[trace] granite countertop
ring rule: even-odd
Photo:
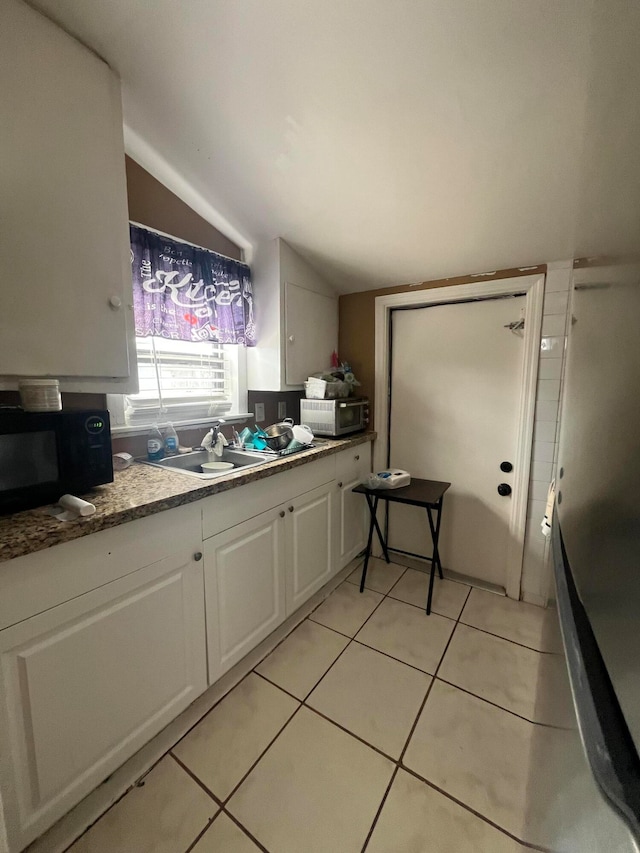
[[[200,480],[186,475],[136,462],[125,471],[115,472],[114,482],[97,488],[82,497],[96,505],[96,514],[69,522],[61,522],[49,515],[47,506],[0,518],[0,563],[96,532],[242,486],[375,439],[376,432],[366,432],[342,439],[327,439],[325,443],[299,454],[270,460],[261,465],[231,473],[212,480]]]

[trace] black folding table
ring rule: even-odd
[[[426,614],[430,615],[435,573],[437,567],[439,578],[443,577],[438,546],[444,493],[448,490],[451,483],[413,478],[409,485],[396,489],[371,489],[362,483],[351,491],[365,495],[371,516],[367,545],[359,592],[363,593],[370,556],[374,530],[376,531],[386,562],[389,563],[389,551],[427,560],[431,563],[431,567],[426,608]],[[423,555],[388,546],[382,534],[376,516],[379,500],[422,507],[426,510],[433,548],[432,556]],[[433,512],[437,514],[434,522]]]

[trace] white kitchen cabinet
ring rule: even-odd
[[[285,508],[276,507],[210,538],[204,542],[208,658],[209,662],[209,682],[213,683],[274,630],[285,618]]]
[[[329,368],[332,352],[338,345],[338,297],[333,285],[320,276],[307,262],[284,241],[280,238],[257,245],[252,269],[256,309],[260,317],[260,338],[257,346],[249,349],[247,355],[248,384],[253,390],[276,391],[299,389],[308,375]]]
[[[287,507],[286,518],[286,611],[289,616],[332,577],[335,564],[335,546],[333,505],[334,493],[334,484],[330,483],[291,501]]]
[[[310,375],[326,368],[330,363],[332,351],[337,351],[338,309],[338,300],[334,297],[286,282],[285,287],[285,372],[287,385],[301,385]]]
[[[3,219],[0,234],[0,253],[4,270],[12,270],[12,281],[5,284],[0,329],[0,361],[3,387],[11,387],[20,376],[51,376],[62,379],[63,390],[138,390],[129,381],[130,374],[136,377],[133,331],[131,272],[120,84],[118,78],[102,60],[46,18],[19,0],[5,0],[2,5],[3,40],[0,55],[0,150],[0,191],[3,201]]]
[[[351,491],[363,481],[371,470],[371,446],[366,443],[354,449],[345,451],[336,455],[336,480],[335,521],[337,544],[336,571],[344,567],[365,548],[369,519],[369,515],[365,497]]]
[[[46,829],[164,727],[206,689],[206,661],[202,559],[180,552],[0,631],[0,778],[10,849],[19,850]]]

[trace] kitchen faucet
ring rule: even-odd
[[[201,444],[202,449],[212,450],[216,445],[220,431],[221,426],[225,423],[225,419],[216,419],[213,423],[210,429],[203,438]]]
[[[218,419],[213,422],[212,429],[212,446],[217,441],[218,435],[220,431],[221,426],[225,423],[225,419]]]

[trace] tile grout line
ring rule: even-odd
[[[405,754],[411,739],[416,728],[437,677],[438,672],[455,633],[460,618],[471,593],[471,588],[470,588],[460,613],[441,656],[424,699],[419,709],[406,741],[399,760],[399,763],[402,767]]]
[[[262,750],[257,758],[228,795],[228,796],[220,800],[221,806],[226,808],[227,804],[267,752],[297,714],[302,706],[300,703],[298,706],[288,718],[275,735],[268,743],[264,750]]]
[[[410,668],[415,671],[433,678],[433,674],[416,666],[415,664],[411,664],[377,648],[369,645],[363,641],[354,638],[353,642],[365,648],[378,653],[392,660]]]
[[[269,853],[268,849],[227,809],[223,807],[220,812],[224,814],[246,834],[254,843],[262,853]]]
[[[472,691],[446,679],[438,676],[437,680],[463,692],[498,709],[510,714],[521,720],[530,724],[530,725],[562,731],[572,731],[571,727],[559,726],[530,719],[514,711],[484,697],[477,694]],[[437,678],[434,675],[434,680]]]
[[[394,598],[390,594],[396,585],[406,573],[409,567],[405,567],[405,570],[395,583],[391,586],[388,592],[382,593],[369,587],[364,587],[371,591],[376,592],[382,596],[380,600],[376,606],[353,636],[346,635],[320,622],[316,622],[312,617],[315,612],[330,596],[322,602],[309,614],[305,618],[344,637],[349,641],[344,648],[310,690],[308,691],[303,700],[301,700],[260,673],[256,669],[262,662],[272,654],[279,645],[292,634],[295,628],[268,654],[254,667],[253,672],[300,703],[299,706],[275,737],[261,754],[256,761],[224,802],[222,809],[226,813],[225,807],[229,800],[251,772],[298,712],[303,707],[311,711],[330,724],[335,726],[361,743],[365,746],[373,750],[386,759],[392,762],[394,766],[394,770],[390,781],[386,789],[365,841],[362,849],[363,853],[368,845],[374,831],[380,815],[399,769],[403,769],[451,800],[480,819],[492,826],[498,831],[518,842],[532,849],[543,851],[543,853],[551,853],[542,848],[524,842],[475,811],[426,780],[421,777],[416,773],[403,765],[403,759],[418,722],[434,684],[436,680],[444,681],[444,679],[438,679],[437,675],[456,630],[458,624],[466,624],[461,621],[462,615],[470,597],[473,587],[469,585],[467,595],[457,618],[454,620],[443,614],[437,614],[456,622],[438,663],[435,673],[431,677],[431,682],[419,710],[399,759],[394,759],[379,749],[353,733],[311,706],[307,704],[307,700],[334,666],[340,658],[353,643],[357,643],[367,648],[372,648],[356,639],[357,635],[371,618],[386,598],[413,606],[418,606]],[[431,675],[415,667],[376,649],[371,650],[382,654],[423,674]],[[525,718],[520,718],[533,725],[536,725]],[[494,706],[500,709],[512,713],[506,709],[502,709],[501,706]],[[509,642],[514,642],[505,638],[499,638]],[[475,697],[482,701],[488,701],[482,699],[482,697]],[[239,826],[243,829],[245,828],[236,820]],[[349,582],[347,577],[342,583]],[[353,571],[360,567],[356,566]],[[466,626],[474,628],[476,626]],[[532,651],[538,651],[533,648]],[[421,606],[419,609],[424,610]],[[514,643],[516,645],[522,644]]]
[[[400,768],[456,804],[518,843],[541,853],[554,853],[554,851],[548,848],[523,841],[481,813],[477,811],[438,786],[407,766],[402,765]]]
[[[414,776],[454,802],[477,817],[490,825],[503,834],[524,845],[531,849],[543,851],[541,853],[553,853],[545,848],[536,846],[517,838],[507,831],[484,816],[475,811],[464,803],[459,801],[424,778],[403,764],[403,758],[431,691],[436,680],[446,683],[443,678],[438,678],[437,674],[444,660],[445,655],[453,639],[458,624],[462,624],[467,627],[476,628],[461,621],[463,613],[473,589],[470,585],[464,603],[461,608],[458,617],[454,620],[449,617],[444,617],[455,621],[455,625],[439,661],[435,674],[425,673],[425,671],[404,662],[377,649],[370,647],[356,639],[357,634],[369,620],[380,606],[385,598],[391,598],[396,601],[401,601],[398,599],[394,599],[390,594],[396,584],[394,584],[390,589],[388,593],[380,593],[383,597],[376,607],[358,630],[355,637],[349,637],[331,628],[328,630],[332,630],[350,640],[340,654],[307,694],[301,703],[301,707],[303,706],[315,713],[329,723],[335,726],[393,763],[395,767],[391,780],[384,795],[362,849],[363,853],[367,846],[375,828],[378,819],[391,788],[391,785],[397,774],[398,769],[402,769]],[[403,664],[423,674],[429,675],[432,679],[401,754],[400,760],[393,758],[332,719],[326,716],[312,706],[307,704],[307,700],[313,692],[347,649],[353,643],[357,643],[383,655],[401,664]],[[547,724],[539,723],[535,723],[500,706],[490,702],[457,686],[452,684],[452,686],[479,699],[479,701],[484,701],[499,709],[518,717],[531,725],[538,725],[550,728],[556,728]],[[263,676],[270,683],[282,690],[288,695],[293,696],[281,687]],[[507,642],[513,641],[500,637]],[[347,582],[346,578],[342,583]],[[378,590],[371,590],[377,593]],[[408,604],[410,602],[400,602]],[[521,644],[514,643],[516,646]],[[538,650],[531,649],[533,652]],[[396,583],[400,581],[400,577]],[[322,626],[328,628],[328,626]]]
[[[254,670],[249,670],[244,676],[218,699],[189,729],[172,745],[162,757],[166,755],[170,752],[190,734],[212,711],[219,706],[222,701],[234,690],[241,685]],[[149,772],[148,770],[145,775]]]
[[[192,771],[170,750],[167,755],[171,757],[178,765],[215,803],[221,809],[222,802],[204,782]]]
[[[339,659],[347,650],[352,644],[356,644],[383,656],[403,666],[408,667],[414,671],[426,676],[430,677],[432,681],[437,680],[463,692],[498,709],[514,716],[532,725],[560,731],[572,731],[571,727],[561,726],[530,719],[514,711],[475,693],[455,683],[406,662],[374,647],[368,645],[352,637],[350,641],[334,660],[326,671],[306,694],[303,700],[264,674],[255,670],[255,674],[266,681],[271,685],[282,691],[296,701],[317,712],[313,706],[307,704],[307,700],[323,680]],[[385,753],[381,751],[382,754],[394,761],[397,761]],[[376,747],[363,740],[375,750]],[[330,718],[324,717],[332,722],[336,722]],[[339,634],[342,636],[346,638],[346,635]],[[452,631],[451,639],[454,636]],[[445,653],[447,649],[445,646]]]
[[[428,781],[404,764],[404,758],[418,723],[436,680],[444,681],[437,676],[459,624],[465,624],[460,621],[465,608],[469,600],[473,587],[470,588],[453,630],[446,645],[424,699],[417,715],[398,762],[398,768],[410,773],[468,811],[519,843],[525,843],[470,807]],[[377,815],[371,830],[372,835],[379,815]],[[542,848],[533,848],[541,850],[545,853],[553,853]]]
[[[425,706],[435,681],[437,672],[441,662],[445,655],[458,623],[457,621],[452,631],[437,667],[436,672],[432,678],[410,730],[399,758],[396,762],[396,769],[393,774],[392,779],[384,795],[378,810],[375,816],[361,852],[365,851],[374,832],[385,802],[390,791],[392,782],[395,780],[399,769],[403,768],[403,759],[420,717]],[[470,589],[460,612],[461,615],[470,594]]]
[[[547,651],[541,650],[501,635],[460,620],[461,624],[479,631],[483,633],[497,638],[537,653],[541,655],[552,655],[559,656],[560,652]],[[526,602],[518,602],[522,604]]]
[[[395,759],[377,747],[364,740],[363,738],[327,716],[312,706],[304,704],[303,707],[325,720],[352,737],[390,762],[395,766],[397,765],[397,759]]]
[[[371,649],[382,654],[423,674],[431,676],[431,682],[429,686],[399,759],[393,759],[393,758],[347,729],[343,727],[335,721],[327,717],[316,709],[307,704],[307,700],[327,675],[340,658],[354,642],[367,648],[372,648],[354,638],[372,617],[377,610],[386,598],[390,598],[395,601],[417,607],[409,602],[404,602],[399,599],[395,599],[390,594],[395,587],[406,573],[409,567],[405,567],[403,572],[386,593],[381,593],[377,590],[366,587],[365,588],[377,593],[382,596],[379,601],[369,615],[357,630],[354,636],[347,635],[319,622],[315,623],[344,637],[349,641],[327,669],[310,690],[306,693],[305,698],[301,700],[257,671],[257,667],[261,665],[264,661],[274,653],[278,647],[284,643],[305,620],[304,619],[297,625],[271,650],[227,693],[195,724],[193,728],[197,725],[233,690],[252,673],[253,673],[276,688],[281,690],[287,695],[296,701],[300,703],[293,713],[279,730],[273,738],[225,799],[221,801],[174,755],[172,751],[173,747],[168,752],[171,756],[194,781],[209,795],[219,808],[219,811],[203,830],[190,846],[187,852],[191,850],[204,834],[221,811],[225,814],[258,845],[260,850],[266,850],[258,840],[253,837],[240,822],[227,810],[227,804],[274,743],[280,736],[302,707],[305,707],[330,724],[335,726],[361,743],[368,748],[372,749],[387,760],[391,761],[394,766],[392,776],[378,808],[377,812],[362,849],[364,852],[375,829],[375,826],[391,788],[393,782],[399,769],[409,770],[403,766],[402,762],[405,753],[423,710],[437,676],[439,670],[454,635],[457,626],[460,622],[464,609],[469,599],[473,587],[470,586],[464,603],[457,618],[450,621],[455,621],[455,625],[440,659],[434,675],[425,672],[417,667],[415,667],[376,649]],[[311,618],[315,612],[330,596],[334,591],[304,618],[314,622],[316,621]],[[458,803],[472,813],[476,814],[472,809],[470,809],[462,803]],[[484,816],[478,814],[477,816],[491,824]],[[424,782],[429,784],[416,774],[411,773]],[[441,614],[436,614],[444,617],[442,618],[452,618]],[[347,577],[342,583],[349,582]],[[496,826],[498,830],[504,832],[501,828]],[[445,792],[441,792],[443,795],[448,796]],[[356,566],[354,572],[360,567]],[[355,583],[350,585],[358,586]],[[429,785],[434,788],[437,786]],[[453,797],[449,798],[455,801]],[[421,606],[419,609],[424,610]]]
[[[405,745],[397,766],[410,773],[456,803],[487,823],[491,825],[504,834],[512,838],[520,844],[525,844],[532,849],[536,849],[542,851],[542,853],[554,853],[545,848],[530,845],[510,833],[464,803],[458,800],[421,776],[404,764],[404,757],[418,722],[423,711],[432,689],[436,681],[445,681],[442,679],[438,678],[438,673],[459,624],[466,624],[461,621],[462,615],[471,595],[473,587],[470,587],[467,597],[458,617],[456,624],[438,664],[437,668],[422,705]],[[480,697],[476,697],[483,701]]]
[[[400,768],[398,763],[396,763],[389,782],[377,810],[368,833],[361,849],[361,853],[364,853],[369,843],[387,799],[398,772]]]
[[[214,822],[218,817],[221,811],[218,811],[207,823],[204,828],[200,831],[194,839],[189,845],[184,853],[190,853],[199,842]]]
[[[195,724],[163,757],[170,755],[176,762],[211,798],[218,807],[219,811],[189,847],[187,853],[192,849],[213,822],[220,812],[227,814],[250,838],[256,842],[261,850],[267,850],[262,845],[227,809],[227,804],[274,743],[280,736],[284,730],[298,713],[301,708],[304,707],[321,717],[331,724],[338,725],[314,709],[306,704],[305,700],[312,693],[325,676],[354,640],[354,638],[347,635],[341,635],[350,640],[327,670],[306,695],[305,699],[302,701],[257,671],[256,667],[261,665],[265,661],[305,620],[310,618],[311,612],[297,625],[268,653],[229,691]],[[287,695],[299,703],[297,707],[247,771],[225,799],[220,799],[191,771],[174,755],[172,750],[197,725],[228,695],[251,674],[254,674],[277,689],[281,690]],[[364,625],[382,603],[386,595],[381,594],[381,598],[374,609],[365,621]],[[388,760],[395,764],[394,760],[379,750],[374,747],[375,751]],[[362,744],[372,749],[371,745],[362,740]],[[341,729],[346,733],[354,737],[353,733],[349,732],[345,729]],[[320,607],[327,599],[326,599],[317,606]],[[327,628],[322,623],[315,623]]]
[[[397,580],[386,593],[381,593],[377,590],[366,587],[365,588],[382,596],[369,615],[357,630],[354,636],[350,636],[334,629],[320,622],[316,622],[312,617],[315,612],[336,590],[335,590],[315,608],[305,618],[327,629],[332,631],[348,640],[346,645],[323,674],[314,685],[306,694],[304,699],[301,700],[257,671],[257,667],[261,665],[266,659],[272,655],[281,644],[293,634],[295,630],[306,620],[303,620],[297,625],[267,654],[256,665],[241,681],[250,674],[253,673],[276,688],[281,690],[287,695],[296,701],[300,703],[293,713],[258,757],[234,788],[225,800],[219,802],[217,798],[209,792],[206,786],[202,785],[203,789],[212,796],[215,802],[219,804],[220,810],[233,819],[235,823],[253,839],[253,836],[245,828],[226,808],[227,804],[274,743],[280,736],[302,707],[304,707],[323,719],[331,725],[335,725],[339,729],[345,733],[376,752],[387,760],[391,761],[394,766],[394,770],[390,781],[384,794],[373,822],[362,849],[364,851],[372,836],[378,819],[391,788],[393,782],[399,769],[403,769],[407,771],[444,795],[484,821],[495,827],[498,831],[502,832],[520,843],[525,843],[506,832],[500,827],[496,825],[480,814],[475,812],[463,803],[459,802],[427,781],[414,772],[405,767],[402,762],[410,741],[429,696],[434,683],[436,681],[438,672],[454,635],[458,624],[466,624],[461,622],[461,618],[472,591],[473,587],[469,585],[467,595],[458,616],[455,620],[443,614],[436,614],[455,622],[454,627],[449,638],[438,663],[435,674],[425,673],[425,671],[397,659],[392,656],[380,651],[376,649],[371,650],[382,654],[423,674],[429,675],[432,679],[419,710],[399,759],[395,759],[385,753],[384,752],[353,733],[311,706],[307,704],[307,700],[350,646],[355,642],[367,648],[372,648],[357,640],[356,636],[363,628],[382,604],[386,598],[390,598],[395,601],[417,607],[409,602],[404,602],[399,599],[395,599],[390,594],[394,588],[404,576],[409,567],[404,567],[404,570]],[[339,586],[348,582],[348,578],[345,578]],[[496,705],[496,707],[509,713],[513,713]],[[531,724],[535,724],[525,718],[520,718]],[[199,783],[199,780],[194,775],[193,779]],[[508,642],[514,642],[505,638],[501,638]],[[488,701],[482,699],[482,697],[475,697],[482,701]],[[530,849],[544,849],[534,847]],[[354,571],[360,567],[355,566]],[[424,611],[424,608],[420,607],[418,608]],[[514,645],[521,645],[515,642]],[[476,626],[466,626],[474,628]],[[264,849],[260,843],[260,848]],[[227,693],[220,701],[225,698]],[[356,586],[356,584],[350,584]],[[437,679],[443,681],[443,679]]]
[[[505,636],[495,633],[466,622],[462,618],[462,614],[454,621],[459,621],[468,627],[471,627],[482,632],[496,637],[523,647],[541,654],[558,655],[558,652],[549,651],[538,649],[534,647]],[[399,578],[392,585],[387,593],[379,593],[396,600],[425,611],[425,607],[420,604],[415,604],[412,602],[397,598],[391,594],[408,570],[418,572],[418,571],[409,566],[402,566],[405,570]],[[461,586],[467,586],[469,590],[463,606],[463,611],[468,601],[470,592],[474,590],[485,591],[480,587],[476,587],[461,581],[454,580],[445,577],[443,580],[448,580]],[[432,607],[432,612],[447,618],[452,618],[446,614],[439,612]],[[349,580],[350,575],[344,580],[356,586],[359,584]],[[428,580],[429,572],[419,572],[420,574],[424,574]],[[501,599],[503,598],[510,600],[507,596],[496,596]],[[374,588],[364,586],[365,588],[380,592]],[[519,600],[517,603],[527,604]],[[537,605],[531,605],[529,606],[537,607]],[[398,564],[391,563],[394,565],[402,565]],[[546,608],[537,608],[541,610]],[[355,567],[354,571],[359,568]]]

